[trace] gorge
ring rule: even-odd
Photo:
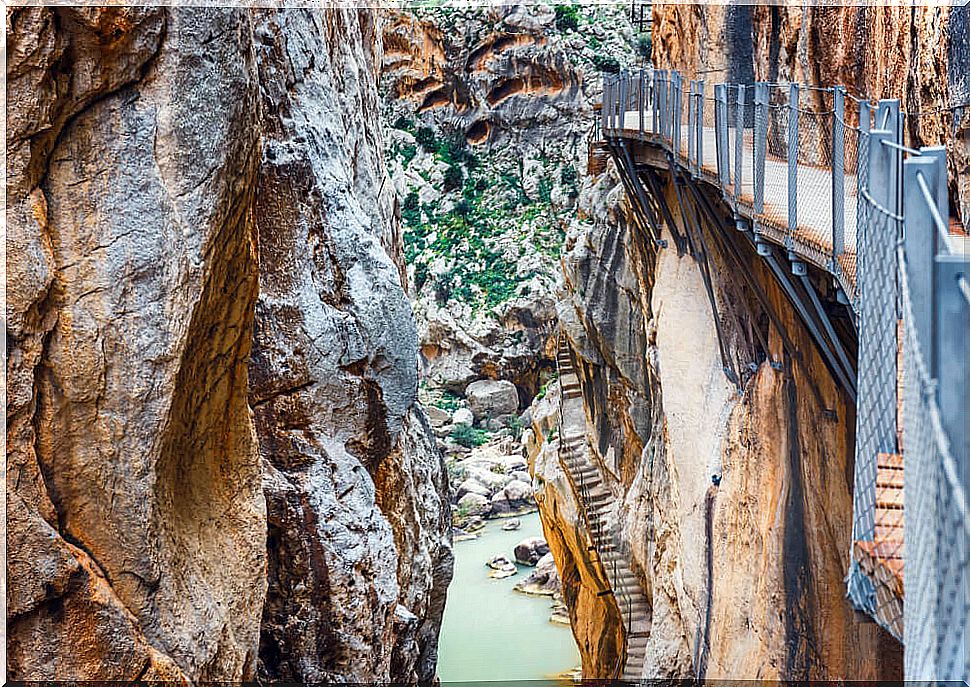
[[[619,157],[597,134],[604,78],[620,69],[676,69],[692,80],[846,85],[854,95],[900,99],[909,113],[905,144],[946,146],[953,225],[970,219],[970,11],[965,7],[832,7],[653,4],[643,24],[627,4],[421,5],[395,8],[10,6],[7,18],[6,503],[7,674],[8,679],[412,683],[487,679],[481,658],[514,636],[521,665],[507,679],[549,679],[578,667],[584,679],[903,679],[903,646],[845,599],[852,531],[857,408],[775,273],[730,225],[733,213],[716,193],[679,182],[668,158],[642,165],[653,207],[682,208],[662,215],[660,243],[649,240]],[[499,608],[523,615],[515,632],[475,624]],[[854,326],[832,291],[826,305],[840,334],[851,341]],[[541,536],[518,564],[515,544],[536,537]]]

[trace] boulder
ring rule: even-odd
[[[458,507],[469,515],[484,515],[490,511],[489,499],[485,496],[475,493],[467,493],[458,500]]]
[[[514,384],[506,380],[478,380],[468,385],[465,390],[465,395],[470,409],[475,419],[494,418],[511,413],[516,413],[518,409],[518,394]]]
[[[513,481],[511,477],[507,475],[495,472],[490,469],[474,466],[464,467],[466,478],[471,478],[490,489],[490,494],[494,494],[502,490]]]
[[[452,422],[452,414],[447,411],[433,405],[429,405],[424,407],[425,412],[433,428],[437,429],[449,424]]]
[[[514,471],[510,473],[510,477],[514,480],[529,483],[531,482],[531,477],[527,472],[519,471]]]
[[[451,420],[454,425],[472,425],[475,419],[472,411],[467,408],[457,408],[452,415]]]
[[[521,564],[534,566],[546,555],[551,551],[547,543],[542,537],[531,537],[521,541],[514,549],[515,560]]]
[[[544,596],[557,596],[561,591],[561,582],[555,562],[551,553],[546,553],[537,562],[535,568],[527,578],[515,585],[515,590],[526,594]]]
[[[516,518],[512,518],[505,522],[502,526],[502,530],[507,531],[514,531],[520,529],[521,525],[521,521]]]
[[[490,559],[486,565],[493,570],[489,573],[489,577],[497,579],[505,578],[516,574],[518,570],[516,566],[504,556],[499,555]]]
[[[514,480],[507,484],[504,488],[493,496],[491,500],[491,510],[492,514],[501,516],[519,513],[530,509],[535,505],[530,485],[525,482]]]
[[[464,480],[458,487],[456,491],[456,498],[460,501],[467,494],[477,494],[487,498],[491,496],[491,493],[489,489],[475,479],[470,478]]]

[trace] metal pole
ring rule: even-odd
[[[714,88],[715,98],[715,135],[717,168],[718,178],[722,191],[730,184],[729,160],[726,160],[727,148],[727,109],[726,84],[716,84]]]
[[[737,117],[735,125],[735,178],[734,182],[735,200],[736,203],[740,202],[743,184],[743,146],[745,114],[745,103],[746,87],[742,84],[738,84],[737,111]]]
[[[838,259],[844,252],[845,235],[844,216],[845,191],[844,184],[844,135],[845,89],[840,86],[835,86],[833,92],[834,104],[832,130],[832,219],[833,225],[832,244],[833,248],[832,261],[833,271]]]
[[[913,317],[912,325],[922,341],[931,341],[933,336],[934,292],[934,259],[938,251],[937,231],[918,182],[920,175],[931,190],[942,185],[945,189],[946,181],[945,158],[934,156],[913,156],[904,161],[904,243],[906,258],[906,271]],[[932,349],[924,349],[923,354],[928,356],[927,363],[931,374],[935,375],[937,370]],[[942,208],[948,211],[946,205],[947,201],[944,195]]]
[[[797,228],[797,177],[798,153],[799,87],[797,83],[791,83],[789,90],[789,102],[787,144],[788,172],[788,235],[785,247],[789,250],[794,249],[793,241]]]
[[[618,126],[621,130],[625,128],[625,121],[627,105],[628,87],[629,85],[626,71],[622,71],[620,77],[619,104],[620,108],[619,117],[619,122]]]
[[[755,110],[753,159],[754,165],[754,209],[756,215],[762,215],[764,211],[765,160],[766,156],[768,108],[768,83],[758,81],[755,85]]]
[[[687,130],[688,134],[687,149],[687,167],[692,175],[694,172],[694,152],[695,144],[693,136],[693,130],[696,118],[695,113],[695,104],[696,82],[691,79],[689,87],[687,114]]]
[[[651,75],[653,87],[651,94],[652,124],[652,134],[659,134],[658,123],[659,119],[658,94],[658,88],[659,84],[658,77],[659,72],[657,70],[653,70]]]
[[[900,101],[896,99],[885,99],[879,101],[876,113],[874,128],[887,130],[893,133],[889,141],[902,146],[902,131],[900,109]],[[902,152],[897,150],[898,154],[888,183],[893,184],[894,188],[892,197],[895,201],[894,205],[888,207],[897,214],[902,214],[902,194],[900,189],[902,169]]]
[[[963,472],[958,477],[966,490],[969,486],[968,481],[970,453],[970,428],[967,419],[970,415],[970,397],[967,393],[970,377],[967,362],[970,358],[970,303],[960,285],[960,279],[966,285],[970,280],[970,256],[966,253],[938,254],[935,261],[935,296],[933,348],[937,370],[934,376],[938,383],[938,401],[943,429],[949,440],[950,450],[957,468]]]
[[[697,175],[701,176],[704,161],[703,152],[704,109],[704,99],[705,83],[703,79],[698,82],[697,107],[697,114],[696,118],[697,122],[696,131],[697,138],[695,146],[695,151],[697,162]]]
[[[672,128],[671,132],[673,153],[675,158],[679,157],[681,144],[682,112],[683,107],[682,92],[682,80],[679,72],[674,71],[672,74],[672,88],[673,92],[672,107]]]
[[[639,131],[641,139],[643,138],[645,127],[644,118],[645,120],[645,98],[644,91],[646,83],[644,69],[641,67],[639,74],[638,102],[639,116]]]

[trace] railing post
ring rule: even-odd
[[[672,103],[672,147],[675,159],[679,157],[681,144],[681,136],[683,105],[682,86],[682,79],[679,72],[675,71],[672,74],[672,90],[673,94]]]
[[[845,108],[845,88],[836,85],[833,90],[832,141],[832,219],[833,225],[832,244],[833,248],[832,261],[832,269],[835,270],[838,263],[838,259],[844,252],[845,235],[844,216],[845,193],[844,182],[844,175],[845,167],[844,162]]]
[[[645,116],[645,87],[646,83],[645,78],[645,73],[643,68],[641,68],[639,74],[638,102],[639,116],[639,133],[641,138],[643,137],[645,126],[644,122]]]
[[[789,89],[789,102],[787,144],[788,176],[788,238],[786,247],[790,250],[794,248],[793,239],[797,230],[798,203],[797,192],[798,144],[799,99],[799,87],[797,83],[791,83]]]
[[[696,81],[690,80],[689,87],[687,113],[687,130],[688,134],[687,149],[687,167],[692,175],[694,172],[694,151],[695,143],[693,137],[693,129],[696,116],[695,107]]]
[[[874,128],[887,130],[893,133],[890,140],[898,145],[903,144],[901,118],[900,101],[896,99],[885,99],[879,101],[876,113]],[[901,151],[897,151],[900,153],[896,156],[895,165],[889,181],[894,187],[893,196],[896,204],[889,209],[900,215],[902,211],[902,196],[900,188],[902,169],[902,158]]]
[[[937,395],[943,429],[949,441],[950,451],[958,470],[963,472],[956,477],[962,482],[964,490],[970,489],[970,427],[967,419],[970,415],[970,404],[967,394],[970,377],[967,362],[970,358],[970,303],[961,288],[970,289],[970,255],[964,252],[955,253],[947,252],[936,255],[935,263],[935,294],[933,347],[935,368],[933,376],[938,382]]]
[[[903,230],[906,259],[906,271],[913,317],[912,325],[922,341],[931,341],[933,336],[934,290],[934,260],[940,246],[937,230],[919,184],[920,176],[932,191],[946,186],[945,147],[943,157],[932,154],[910,157],[904,161],[903,199],[904,217]],[[931,374],[935,374],[936,368],[933,350],[923,350]],[[941,201],[938,195],[936,199],[938,207],[944,211],[943,218],[948,210],[945,192]]]
[[[628,74],[625,70],[620,73],[619,96],[619,106],[620,108],[618,120],[618,129],[625,129],[625,121],[627,105],[628,89]]]
[[[758,81],[755,85],[755,111],[753,157],[754,167],[754,210],[756,215],[761,215],[764,211],[765,172],[765,162],[767,146],[768,100],[768,83]]]
[[[737,117],[735,127],[736,131],[735,144],[735,178],[734,182],[735,198],[735,204],[739,203],[742,197],[743,183],[743,143],[745,124],[745,108],[746,88],[744,84],[738,84],[737,109]]]
[[[651,96],[652,124],[651,132],[655,135],[659,133],[658,128],[659,116],[658,91],[659,85],[658,74],[659,74],[658,70],[654,69],[651,74],[652,83]]]
[[[609,127],[609,112],[611,104],[611,86],[609,77],[604,73],[602,76],[603,80],[602,99],[600,116],[601,122],[601,129],[605,140],[606,134]]]
[[[705,81],[702,79],[697,82],[696,125],[696,136],[695,151],[697,170],[697,175],[701,176],[704,162],[703,151],[704,104]]]
[[[714,88],[715,100],[715,115],[714,119],[717,169],[719,183],[723,192],[730,183],[730,176],[729,161],[726,157],[728,153],[727,138],[727,99],[726,94],[727,88],[725,84],[716,84]]]

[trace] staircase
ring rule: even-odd
[[[874,515],[874,536],[872,540],[854,542],[855,558],[874,584],[876,595],[876,617],[886,627],[895,632],[898,637],[903,637],[903,614],[902,601],[904,597],[903,581],[904,571],[903,541],[904,493],[903,485],[904,469],[902,455],[881,452],[877,458],[877,468]]]
[[[624,620],[625,661],[610,678],[626,681],[639,681],[651,625],[651,608],[638,580],[629,565],[629,558],[621,544],[607,528],[605,517],[613,496],[604,482],[600,468],[591,460],[586,439],[582,392],[565,338],[561,336],[557,356],[560,390],[560,437],[559,452],[560,462],[571,483],[590,535],[589,551],[595,552],[604,579],[608,581],[610,588],[599,593],[613,595]]]

